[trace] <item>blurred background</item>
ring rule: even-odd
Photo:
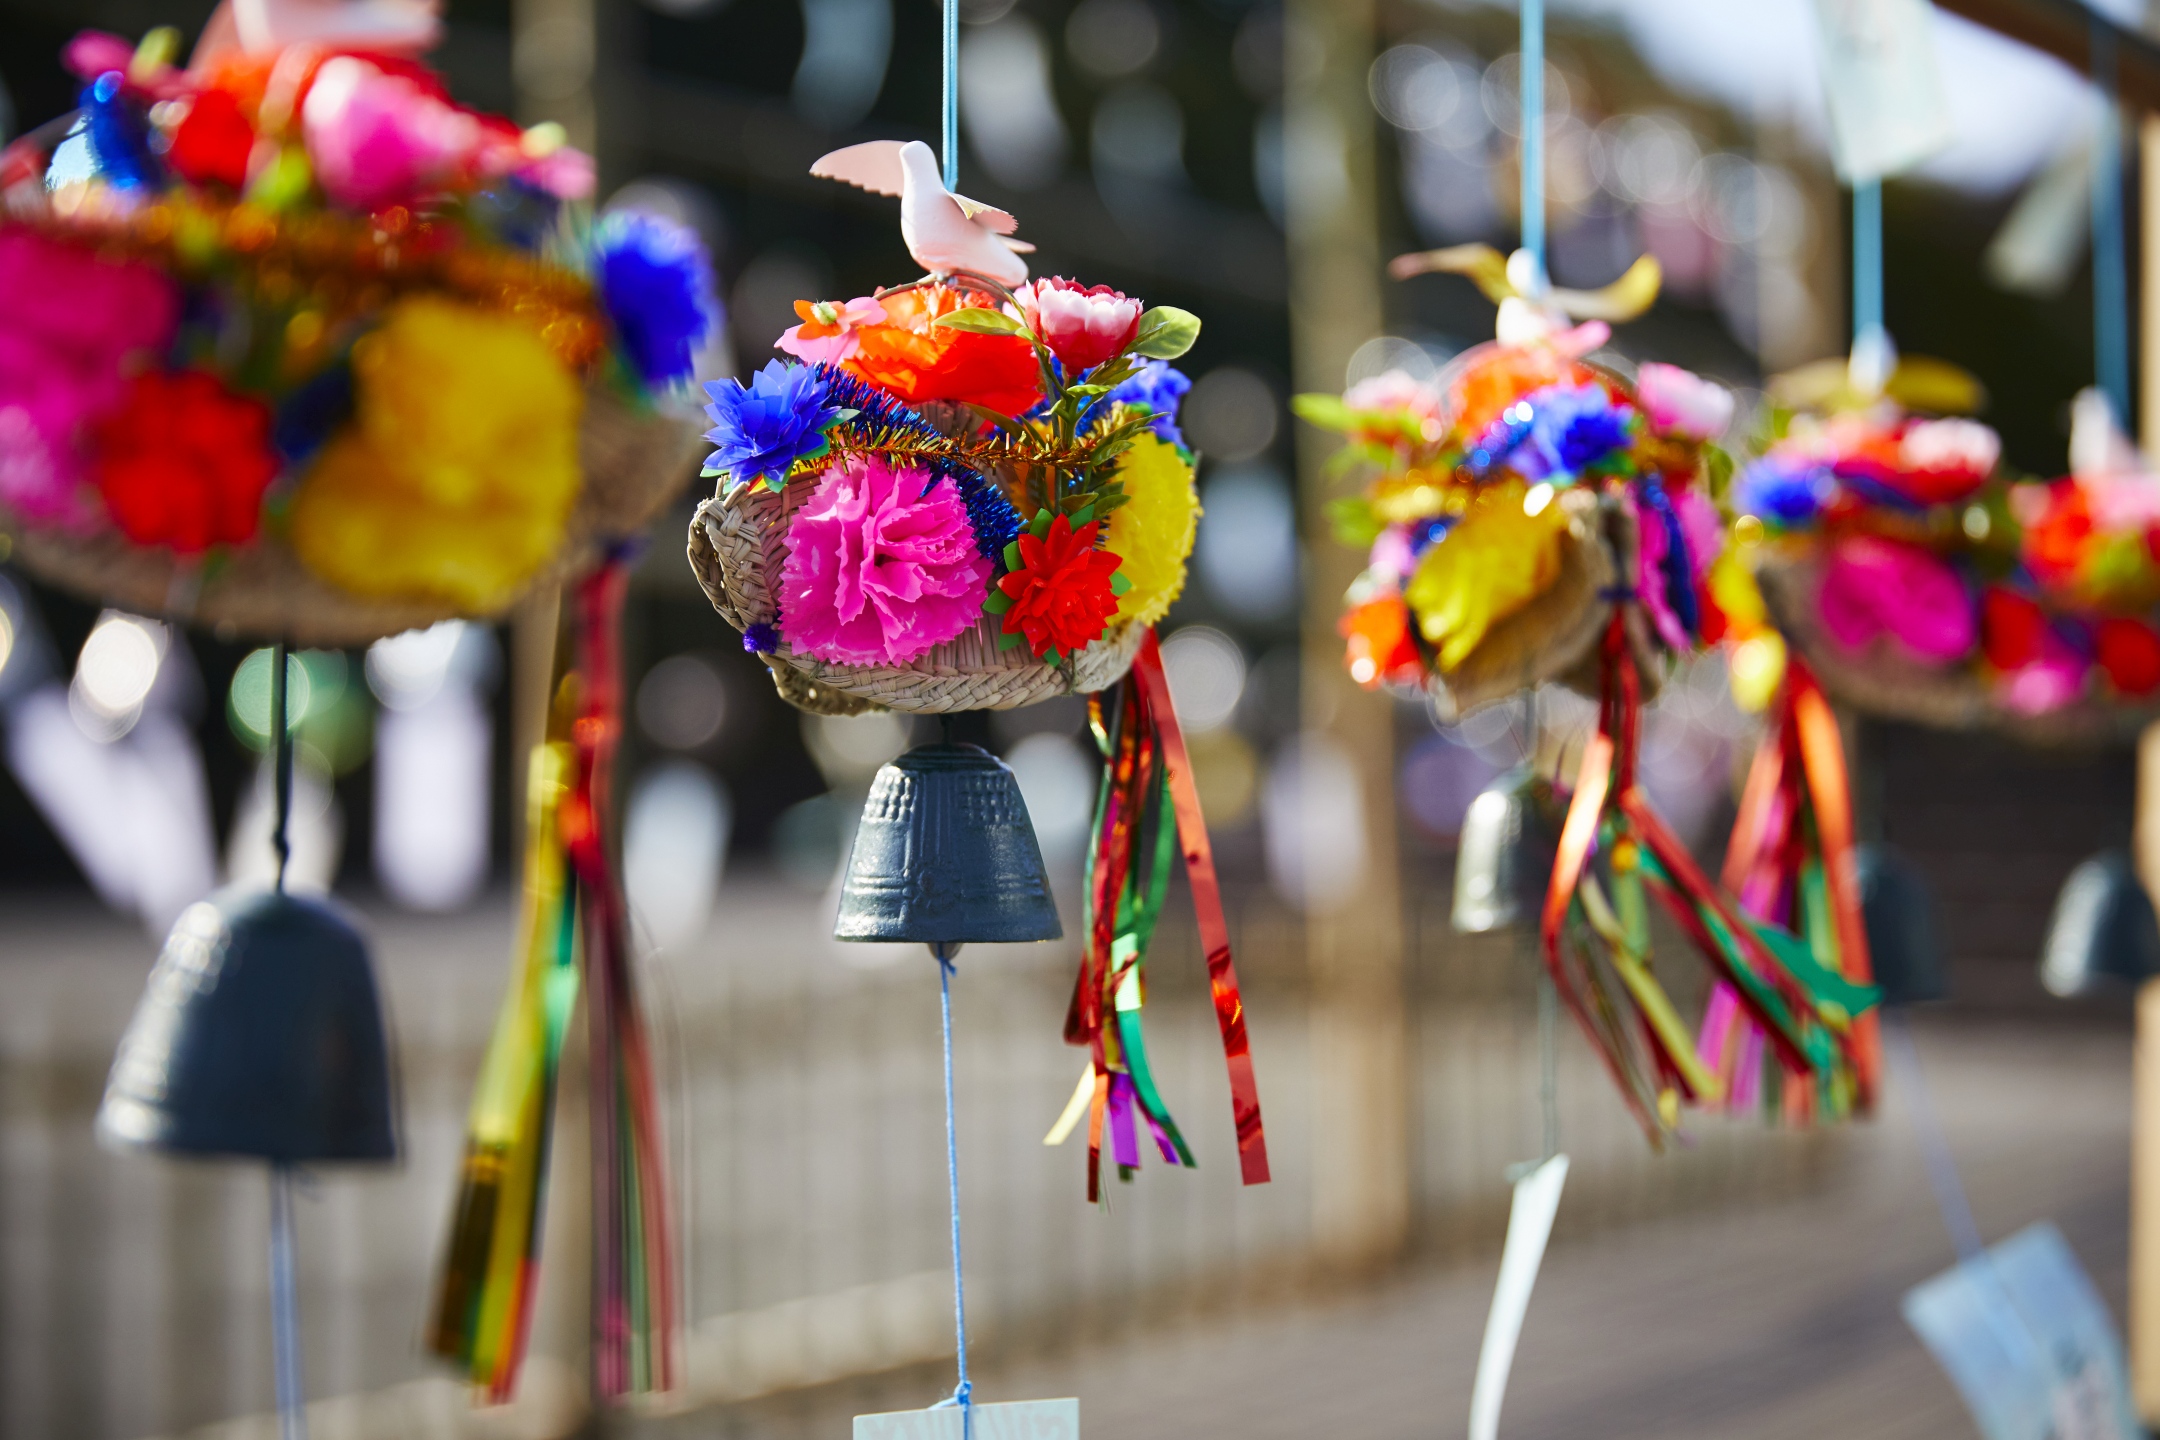
[[[1079,1393],[1090,1432],[1409,1435],[1460,1423],[1506,1209],[1505,1166],[1538,1152],[1535,962],[1525,941],[1447,931],[1455,842],[1471,797],[1525,752],[1520,707],[1455,725],[1346,685],[1332,628],[1345,562],[1318,521],[1325,439],[1292,433],[1289,394],[1437,364],[1490,334],[1491,306],[1448,277],[1379,289],[1373,258],[1516,233],[1516,10],[1468,0],[962,0],[962,189],[1018,214],[1039,273],[1072,275],[1202,315],[1184,416],[1206,507],[1188,589],[1161,632],[1231,908],[1277,1179],[1241,1192],[1203,968],[1180,887],[1151,963],[1162,1084],[1201,1160],[1198,1173],[1148,1172],[1091,1211],[1080,1148],[1041,1145],[1084,1060],[1058,1043],[1073,947],[970,950],[958,986],[963,1169],[980,1398]],[[450,1206],[466,1100],[509,965],[519,629],[453,625],[303,660],[296,872],[368,918],[400,1047],[408,1158],[395,1173],[318,1176],[300,1214],[309,1389],[323,1435],[837,1434],[854,1412],[926,1405],[950,1385],[934,972],[920,954],[827,941],[838,868],[871,774],[911,741],[905,717],[802,717],[704,600],[681,556],[691,498],[655,531],[628,605],[623,854],[664,1045],[689,1231],[689,1386],[660,1406],[597,1419],[582,1400],[578,1153],[563,1143],[537,1353],[516,1406],[476,1413],[417,1340]],[[268,652],[84,605],[0,572],[0,1437],[271,1434],[265,1207],[259,1174],[98,1152],[89,1124],[113,1046],[170,919],[215,884],[267,869]],[[1651,1156],[1572,1032],[1561,1035],[1562,1139],[1576,1166],[1509,1400],[1511,1433],[1636,1435],[1965,1434],[1955,1396],[1896,1315],[1896,1296],[1953,1255],[1928,1198],[1906,1091],[1874,1122],[1822,1134],[1707,1119],[1678,1153]],[[439,64],[464,102],[564,126],[599,157],[603,196],[690,220],[713,248],[731,321],[703,376],[762,365],[797,299],[842,298],[912,278],[893,202],[808,177],[819,153],[867,138],[935,138],[938,74],[935,0],[449,0]],[[1547,77],[1553,270],[1562,285],[1599,286],[1647,251],[1665,267],[1664,298],[1615,342],[1758,393],[1764,376],[1847,344],[1846,199],[1830,172],[1807,0],[1555,0]],[[2131,837],[2133,759],[1856,724],[1863,814],[1931,880],[1951,961],[1952,1000],[1914,1020],[1941,1112],[1989,1238],[2054,1217],[2119,1312],[2125,1252],[2130,1027],[2125,999],[2051,1000],[2035,977],[2049,906],[2074,863]],[[1959,141],[1887,191],[1888,321],[1901,345],[1975,370],[2016,467],[2061,472],[2070,397],[2092,373],[2087,206],[2095,98],[2079,74],[1949,14],[1934,26]],[[1656,801],[1714,860],[1753,733],[1710,660],[1669,688],[1650,718],[1645,766]],[[1073,931],[1095,771],[1078,700],[960,721],[1017,770]],[[200,28],[200,0],[0,0],[0,133],[12,135],[73,107],[58,50],[77,29]],[[1365,277],[1342,305],[1301,282],[1340,262]],[[1581,730],[1588,704],[1548,693],[1541,723]],[[1692,998],[1703,976],[1668,942],[1669,984]]]

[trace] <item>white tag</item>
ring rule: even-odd
[[[1472,1397],[1469,1427],[1470,1440],[1494,1440],[1512,1361],[1559,1202],[1569,1163],[1564,1153],[1536,1165],[1516,1181],[1500,1271],[1479,1356]]]
[[[1836,170],[1848,184],[1873,180],[1905,170],[1951,142],[1954,131],[1936,61],[1928,0],[1816,0],[1820,53]]]
[[[1079,1440],[1078,1398],[972,1405],[972,1437],[964,1437],[962,1409],[955,1405],[858,1416],[854,1419],[853,1440]]]

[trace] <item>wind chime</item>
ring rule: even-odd
[[[1170,1165],[1195,1162],[1154,1078],[1142,1024],[1146,956],[1177,856],[1191,881],[1230,1081],[1242,1181],[1268,1179],[1265,1139],[1240,994],[1203,819],[1153,631],[1181,590],[1198,516],[1193,457],[1175,423],[1187,380],[1168,364],[1192,346],[1200,321],[1185,312],[1060,278],[1030,279],[1014,217],[957,193],[958,5],[945,0],[942,159],[923,143],[865,142],[820,158],[811,173],[900,198],[902,235],[925,278],[849,300],[799,300],[800,322],[775,343],[786,355],[749,378],[710,385],[715,495],[700,506],[689,533],[689,561],[709,597],[797,708],[833,716],[881,708],[940,717],[1085,693],[1104,768],[1089,851],[1082,958],[1064,1034],[1089,1060],[1052,1140],[1088,1126],[1087,1195],[1101,1199],[1105,1153],[1125,1181],[1140,1165],[1143,1131]],[[924,943],[938,962],[959,1377],[952,1399],[928,1411],[857,1418],[857,1437],[962,1434],[977,1424],[967,1357],[950,992],[963,945],[1059,939],[1062,931],[1034,833],[1013,772],[987,750],[955,740],[945,737],[905,752],[875,775],[844,874],[835,935],[845,941]],[[1076,1434],[1077,1401],[1037,1402],[1004,1418]]]

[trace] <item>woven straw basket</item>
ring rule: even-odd
[[[283,542],[266,530],[261,539],[208,565],[159,547],[137,547],[115,532],[87,538],[24,526],[0,506],[0,527],[12,540],[14,557],[37,579],[125,610],[213,629],[223,635],[323,647],[354,646],[451,618],[486,618],[444,601],[384,600],[351,595],[312,574]],[[642,531],[689,482],[699,451],[699,426],[681,412],[636,413],[602,385],[590,386],[579,440],[584,480],[567,526],[566,543],[528,582],[527,589],[571,576],[592,564],[607,544]]]
[[[822,714],[855,714],[882,708],[919,714],[1019,708],[1068,694],[1098,691],[1116,683],[1130,667],[1144,635],[1144,627],[1122,622],[1070,659],[1069,670],[1033,658],[1025,646],[999,651],[995,622],[987,616],[973,628],[905,667],[837,665],[792,651],[783,634],[775,651],[763,655],[782,697],[799,708]],[[811,487],[801,482],[776,493],[762,486],[746,485],[701,503],[689,527],[689,562],[716,611],[739,631],[777,618],[773,594],[786,551],[787,517]]]
[[[1872,716],[1948,730],[1994,730],[2026,743],[2048,746],[2087,746],[2129,740],[2160,715],[2160,705],[2110,703],[2089,699],[2039,715],[2025,715],[2002,706],[1984,680],[1962,665],[1939,669],[1919,662],[1883,637],[1861,650],[1849,650],[1830,636],[1821,623],[1817,601],[1821,580],[1821,561],[1805,553],[1766,554],[1758,562],[1757,577],[1773,621],[1834,700]]]

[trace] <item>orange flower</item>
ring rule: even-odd
[[[1448,399],[1459,434],[1472,437],[1482,434],[1508,406],[1532,391],[1552,385],[1604,384],[1602,375],[1547,345],[1521,347],[1496,345],[1482,355],[1474,355],[1450,387]]]
[[[1339,630],[1346,640],[1346,666],[1352,678],[1366,689],[1377,688],[1382,682],[1415,685],[1422,679],[1422,663],[1410,632],[1410,615],[1401,596],[1389,593],[1349,609],[1339,620]]]
[[[886,312],[886,322],[858,328],[859,346],[843,368],[913,405],[940,399],[978,404],[1005,415],[1021,415],[1041,398],[1040,373],[1032,343],[1018,336],[985,334],[933,327],[935,318],[966,307],[993,307],[998,303],[988,296],[943,285],[927,285],[921,288],[877,297]]]

